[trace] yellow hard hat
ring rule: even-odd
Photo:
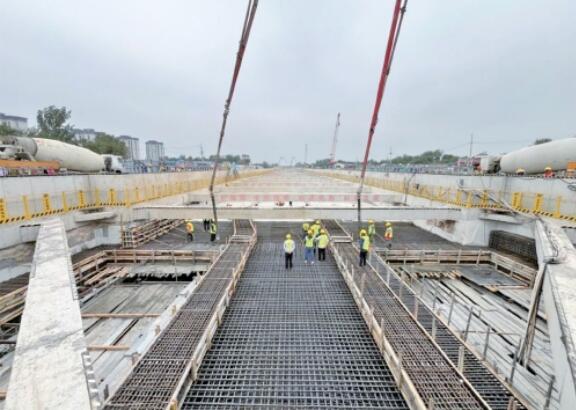
[[[362,236],[367,234],[365,233],[367,233],[365,229],[362,229],[360,232],[361,237]]]
[[[289,233],[287,234],[286,235],[286,239],[291,239],[291,234]]]
[[[314,231],[313,233],[313,230],[308,230],[308,234],[311,235],[313,235]]]
[[[391,226],[391,223],[390,222],[386,222],[385,226],[386,225],[387,226]]]
[[[325,230],[323,229],[320,230],[321,233],[325,233]]]
[[[316,220],[316,224],[320,224],[320,220]]]
[[[374,224],[374,220],[369,220],[369,224]]]
[[[545,166],[545,171],[550,171],[553,169],[549,166],[547,166],[546,168]]]

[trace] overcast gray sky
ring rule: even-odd
[[[74,126],[140,137],[142,154],[145,139],[164,140],[168,154],[198,154],[197,144],[203,144],[206,153],[214,153],[224,101],[230,82],[246,2],[237,0],[186,1],[100,0],[0,0],[0,112],[29,117],[33,126],[36,110],[51,104],[71,108]],[[576,0],[411,0],[409,4],[370,157],[384,159],[391,148],[395,155],[439,148],[454,154],[466,154],[471,132],[478,142],[474,151],[502,152],[523,146],[540,137],[561,138],[576,135]],[[309,160],[328,157],[337,111],[343,114],[337,158],[362,158],[391,16],[393,0],[261,0],[231,110],[224,147],[224,153],[247,153],[257,160],[277,161],[281,158],[303,160],[305,143],[309,145]]]

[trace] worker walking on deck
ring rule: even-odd
[[[391,223],[390,222],[386,222],[386,228],[384,236],[386,243],[388,248],[391,249],[393,237],[393,228]]]
[[[374,238],[376,234],[376,229],[375,224],[373,220],[369,220],[368,230],[367,232],[371,243],[374,243]]]
[[[329,238],[325,230],[321,229],[319,234],[316,238],[316,241],[318,249],[318,260],[321,261],[325,261],[326,259],[326,249],[328,246],[329,242]]]
[[[206,218],[204,218],[203,221],[203,228],[205,232],[209,230],[209,226],[210,224],[208,219]]]
[[[187,220],[186,223],[187,241],[192,242],[194,239],[194,225],[192,221],[193,220]]]
[[[212,219],[211,218],[209,227],[210,237],[210,241],[213,242],[216,240],[217,232],[217,226],[216,222]]]
[[[366,230],[362,229],[360,232],[359,246],[360,248],[360,257],[359,266],[366,266],[368,253],[370,249],[370,240]]]
[[[310,229],[313,231],[313,235],[315,240],[314,243],[314,255],[316,255],[317,243],[316,239],[320,233],[321,227],[320,221],[318,220],[317,219],[313,225],[312,225]]]
[[[306,265],[309,262],[314,265],[314,253],[315,239],[314,234],[312,229],[310,229],[304,239],[305,250],[305,254],[304,256]]]
[[[288,269],[292,269],[293,265],[293,255],[295,248],[295,243],[291,236],[292,235],[288,233],[287,235],[286,233],[286,238],[283,245],[285,256],[285,268]]]

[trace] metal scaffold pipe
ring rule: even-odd
[[[221,149],[224,137],[227,120],[238,77],[244,54],[255,15],[258,3],[258,0],[249,0],[246,13],[238,49],[236,59],[233,75],[229,91],[225,104],[219,138],[218,146],[209,188],[213,211],[214,221],[216,224],[218,223],[216,203],[214,193],[214,188],[215,180],[220,158]]]
[[[361,197],[363,189],[368,160],[373,137],[378,120],[378,116],[386,83],[388,78],[402,23],[408,0],[396,0],[388,40],[387,47],[377,90],[377,94],[368,135],[368,139],[365,152],[360,179],[360,184],[357,193],[358,221],[358,229],[360,228],[361,220]]]

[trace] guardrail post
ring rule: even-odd
[[[0,199],[0,223],[4,223],[8,218],[8,213],[6,207],[6,203],[4,199],[2,199],[4,198]]]
[[[95,188],[94,193],[94,203],[97,207],[101,206],[100,190],[97,188]]]
[[[109,205],[116,205],[116,191],[112,188],[110,188],[108,192],[108,201]]]
[[[62,200],[62,209],[64,212],[68,212],[69,210],[68,202],[67,199],[66,192],[62,192],[61,194]]]
[[[535,213],[540,213],[542,210],[543,199],[543,195],[541,193],[537,193],[535,197],[532,212]]]
[[[27,195],[23,195],[22,198],[22,200],[24,215],[25,220],[30,220],[32,217],[32,215],[30,211],[30,207],[28,197]],[[0,216],[0,221],[2,218],[0,214]]]
[[[86,205],[85,195],[84,191],[80,190],[77,194],[78,198],[78,207],[80,208],[84,208]]]
[[[49,194],[46,193],[42,196],[43,212],[47,214],[51,212],[52,209],[51,202]]]
[[[562,198],[562,196],[558,196],[556,199],[555,204],[555,209],[553,215],[554,218],[560,218],[561,214]]]
[[[473,205],[473,192],[469,191],[467,194],[466,204],[466,208],[471,208]]]

